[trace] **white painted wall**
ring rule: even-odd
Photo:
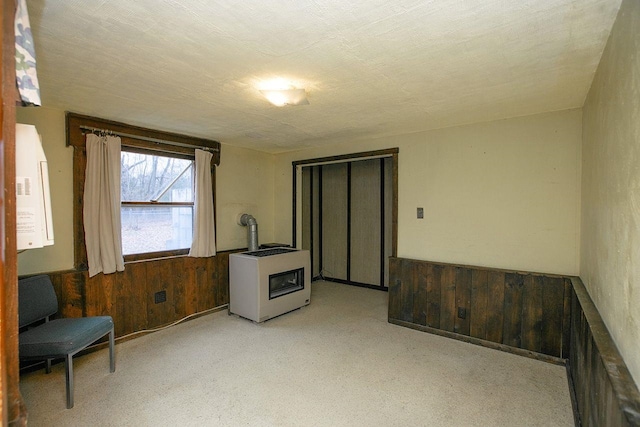
[[[578,274],[579,191],[581,114],[579,110],[566,111],[425,132],[277,155],[223,145],[221,165],[217,173],[217,237],[219,251],[246,246],[246,229],[236,223],[237,215],[248,211],[258,219],[261,242],[291,242],[291,161],[295,160],[393,147],[400,147],[399,190],[399,256],[421,259],[552,273]],[[73,268],[72,219],[72,149],[64,146],[64,112],[49,108],[31,108],[18,110],[18,121],[35,124],[43,136],[43,144],[50,163],[56,244],[52,247],[24,252],[19,257],[19,273],[24,274]],[[425,220],[416,220],[414,210],[419,206],[425,207]]]
[[[398,255],[402,257],[512,269],[576,275],[579,269],[579,234],[581,110],[564,111],[391,137],[276,155],[275,205],[284,207],[274,216],[276,241],[291,242],[291,161],[394,147],[399,147],[399,190]],[[416,207],[425,207],[425,219],[416,219]]]
[[[273,155],[253,150],[223,145],[221,152],[221,164],[217,170],[216,181],[217,240],[219,250],[227,250],[247,247],[247,228],[237,224],[237,216],[243,213],[248,213],[254,216],[258,223],[259,243],[273,242],[274,188],[273,180],[274,172]]]
[[[640,3],[636,0],[624,0],[584,106],[583,127],[582,229],[581,267],[580,275],[622,355],[635,381],[640,384]]]
[[[223,144],[221,150],[221,163],[216,174],[217,188],[217,250],[223,250],[247,247],[246,228],[236,224],[236,215],[247,212],[255,216],[258,221],[261,242],[273,241],[273,175],[273,155],[247,149],[234,147]],[[18,271],[20,275],[69,269],[73,268],[73,250],[72,163],[73,151],[71,147],[66,147],[64,111],[45,107],[17,109],[17,122],[22,123],[35,124],[42,137],[43,144],[49,167],[55,239],[55,244],[50,247],[25,251],[18,256]]]

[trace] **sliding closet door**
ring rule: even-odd
[[[313,257],[313,251],[311,250],[313,229],[312,216],[313,193],[312,188],[312,179],[313,169],[312,167],[302,168],[302,180],[303,184],[302,199],[302,222],[304,225],[302,231],[302,249],[310,250],[311,254],[311,257]],[[312,259],[312,269],[313,271],[313,258]],[[312,271],[312,276],[314,275]]]
[[[380,158],[371,160],[359,161],[350,163],[350,226],[350,280],[358,283],[372,285],[381,285],[382,263],[381,257],[382,241],[382,219],[381,177]]]
[[[321,256],[322,260],[321,267],[323,276],[341,280],[347,280],[348,250],[348,190],[347,183],[349,167],[347,163],[321,165],[321,216],[320,220],[321,232]]]
[[[389,259],[393,254],[393,242],[392,238],[393,234],[393,205],[394,201],[393,184],[393,159],[389,157],[382,159],[380,159],[383,170],[383,183],[381,187],[383,189],[383,193],[382,197],[384,201],[384,216],[383,220],[384,226],[384,245],[382,257],[384,258],[383,264],[384,268],[383,286],[388,287],[389,281]]]
[[[393,164],[391,157],[303,167],[302,172],[302,248],[310,250],[312,263],[312,276],[343,283],[386,289],[388,282],[388,259],[392,254]]]

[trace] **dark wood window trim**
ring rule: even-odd
[[[76,270],[88,270],[83,221],[83,199],[86,163],[85,131],[82,127],[108,130],[117,134],[122,132],[128,136],[121,136],[122,145],[128,151],[152,154],[166,153],[179,158],[193,159],[196,148],[214,149],[211,169],[215,212],[215,168],[220,162],[220,142],[134,126],[124,123],[66,112],[66,144],[74,148],[73,159],[73,201],[74,247],[74,266]],[[125,262],[133,262],[186,255],[189,249],[130,255],[125,256]]]

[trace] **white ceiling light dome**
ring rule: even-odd
[[[309,105],[306,89],[297,87],[299,84],[280,78],[266,81],[260,83],[258,88],[261,94],[272,104],[279,107],[287,105]]]

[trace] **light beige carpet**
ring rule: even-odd
[[[57,364],[49,376],[43,370],[22,375],[21,388],[28,409],[30,426],[434,426],[574,426],[565,368],[389,324],[386,319],[387,293],[325,282],[314,282],[311,305],[261,324],[255,324],[222,311],[116,345],[117,371],[110,375],[106,350],[75,358],[75,408],[65,410],[64,364]]]

